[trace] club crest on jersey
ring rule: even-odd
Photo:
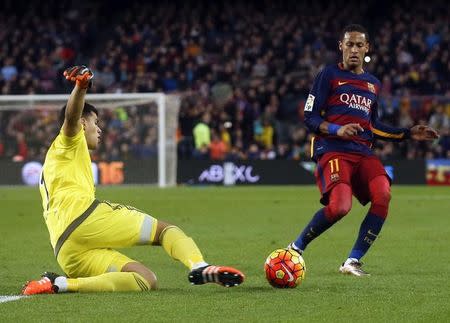
[[[310,93],[305,104],[304,111],[308,111],[308,112],[312,111],[315,98],[315,96],[311,94]]]
[[[338,173],[332,173],[330,176],[331,183],[332,182],[337,182],[340,178]]]
[[[368,90],[372,92],[372,93],[376,93],[376,90],[374,84],[373,84],[369,82],[367,82]]]

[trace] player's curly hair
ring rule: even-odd
[[[94,106],[90,104],[85,102],[83,109],[82,116],[86,116],[93,112],[98,116],[98,111]],[[64,105],[60,111],[59,118],[60,126],[62,126],[64,122],[65,118],[66,105]]]
[[[350,32],[359,32],[364,34],[367,42],[369,42],[369,34],[366,28],[359,24],[350,24],[343,28],[343,29],[340,34],[340,36],[339,40],[342,40],[344,37],[345,33]]]

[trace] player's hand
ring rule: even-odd
[[[337,135],[343,137],[353,136],[359,134],[357,133],[362,132],[365,130],[357,123],[350,123],[352,124],[347,124],[343,126],[337,131]]]
[[[83,65],[79,66],[76,66],[66,69],[63,74],[67,80],[74,82],[76,82],[77,85],[83,89],[86,89],[91,86],[92,80],[94,75],[92,71],[87,67]]]
[[[428,126],[422,125],[415,125],[410,129],[411,133],[411,137],[412,139],[421,141],[428,140],[433,140],[439,138],[439,136],[438,132],[434,129]]]

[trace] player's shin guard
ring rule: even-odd
[[[203,257],[199,249],[195,243],[192,238],[188,237],[182,230],[175,226],[169,226],[163,230],[161,234],[159,239],[161,244],[167,253],[173,258],[180,261],[187,267],[191,269],[195,266],[200,263],[205,264]]]
[[[333,222],[330,222],[325,215],[325,208],[322,208],[316,213],[308,225],[304,229],[297,239],[294,243],[299,249],[303,251],[309,243],[322,233],[332,226]]]
[[[135,291],[147,291],[151,289],[150,284],[143,277],[136,273],[132,272],[112,272],[92,277],[86,277],[74,279],[67,279],[68,287],[68,292],[78,292],[82,293],[93,292],[112,292]]]
[[[384,218],[369,212],[366,216],[361,225],[358,237],[348,258],[353,258],[358,260],[362,258],[366,253],[377,237],[384,223]]]

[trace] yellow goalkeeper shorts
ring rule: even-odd
[[[95,200],[88,210],[71,224],[61,236],[55,249],[55,253],[59,264],[67,276],[72,278],[96,276],[108,272],[120,271],[125,264],[136,261],[111,248],[123,248],[137,245],[150,244],[154,243],[157,224],[157,220],[149,215],[129,206],[102,201]]]

